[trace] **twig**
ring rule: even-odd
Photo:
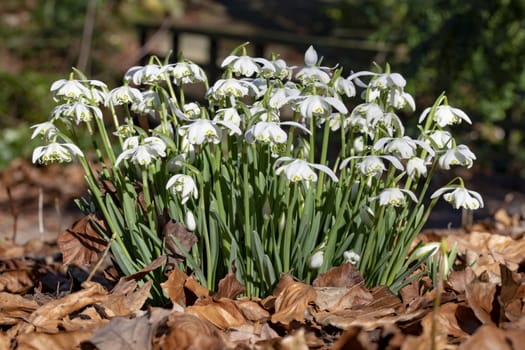
[[[17,235],[18,211],[15,206],[10,187],[6,186],[7,193],[8,197],[10,210],[13,217],[13,231],[12,240],[14,244],[16,241]]]
[[[91,281],[93,277],[96,272],[100,267],[107,256],[109,252],[109,250],[115,238],[115,233],[114,233],[108,243],[102,255],[93,268],[89,274],[86,280],[87,282]]]
[[[38,215],[39,231],[41,238],[42,239],[44,232],[44,227],[43,208],[44,196],[42,187],[39,187],[38,198]]]
[[[95,19],[96,11],[96,0],[89,0],[87,4],[86,14],[84,24],[81,42],[77,64],[78,69],[81,71],[85,71],[87,67],[88,61],[90,54]]]

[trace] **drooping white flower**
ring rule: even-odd
[[[289,157],[280,157],[275,161],[274,166],[275,171],[277,175],[284,173],[288,180],[292,182],[305,181],[309,182],[313,182],[317,181],[317,175],[312,168],[322,171],[328,175],[334,182],[338,182],[338,178],[332,170],[326,166],[319,164],[310,163],[304,160],[300,159],[296,159]],[[288,164],[277,167],[284,162],[289,162]]]
[[[295,77],[301,81],[302,83],[315,82],[317,81],[325,84],[329,83],[330,79],[330,75],[327,73],[330,69],[327,67],[321,67],[317,65],[318,60],[318,56],[316,51],[311,45],[305,53],[304,57],[304,61],[305,65],[295,74]]]
[[[281,127],[281,125],[290,125],[300,129],[306,133],[310,134],[310,131],[300,124],[296,122],[266,122],[258,122],[247,130],[245,136],[247,142],[252,143],[256,141],[273,144],[282,144],[286,143],[287,139],[287,134]]]
[[[321,250],[316,252],[310,257],[309,264],[310,268],[313,269],[318,269],[322,266],[324,258],[324,251]]]
[[[329,116],[334,108],[339,112],[345,114],[349,112],[346,107],[342,101],[334,97],[330,97],[315,95],[309,95],[307,96],[299,96],[291,98],[293,105],[294,109],[298,110],[304,118],[309,119],[317,117],[321,117],[320,118]]]
[[[420,259],[426,256],[429,258],[435,255],[439,252],[441,246],[441,242],[431,242],[426,244],[422,245],[413,251],[414,252],[410,255],[411,259],[415,260],[416,259]]]
[[[184,105],[182,111],[191,119],[195,119],[201,116],[201,108],[197,103],[193,102],[192,102]]]
[[[374,146],[374,150],[382,150],[386,153],[399,155],[398,156],[403,159],[410,159],[416,155],[417,146],[419,146],[425,150],[429,154],[433,156],[435,153],[433,149],[426,143],[422,141],[413,139],[407,136],[404,136],[400,138],[385,137],[380,139],[376,142]]]
[[[400,161],[396,158],[392,156],[386,155],[378,156],[371,155],[367,156],[352,156],[345,159],[341,162],[340,169],[345,168],[352,159],[362,159],[362,161],[357,164],[357,167],[362,174],[366,176],[377,176],[387,169],[386,168],[382,159],[385,159],[392,163],[393,166],[399,170],[403,170],[403,166]]]
[[[224,79],[217,80],[213,86],[208,90],[207,95],[208,96],[218,100],[225,97],[230,97],[239,98],[244,97],[250,95],[250,94],[254,96],[258,94],[258,90],[256,86],[252,83],[246,80],[230,78]]]
[[[429,139],[434,144],[432,145],[436,147],[439,149],[448,148],[452,148],[454,141],[453,143],[453,138],[450,132],[443,130],[436,130],[427,134]]]
[[[193,145],[200,145],[205,142],[210,142],[216,144],[220,142],[222,135],[222,129],[217,125],[224,126],[230,135],[236,134],[241,135],[241,130],[232,122],[225,120],[216,120],[212,121],[207,119],[196,119],[189,124],[179,127],[179,135],[187,137],[189,143]]]
[[[141,166],[145,167],[149,166],[154,159],[165,157],[166,144],[159,137],[147,137],[141,143],[138,136],[132,136],[124,141],[123,146],[124,151],[116,158],[115,166],[118,166],[123,160],[127,159]]]
[[[246,55],[238,56],[234,55],[230,55],[225,58],[221,64],[221,68],[230,67],[233,73],[247,77],[250,77],[261,72],[261,65],[266,67],[266,70],[275,70],[275,67],[267,60],[263,58],[254,58]]]
[[[40,146],[34,149],[32,156],[32,162],[36,164],[37,163],[43,164],[69,162],[71,161],[73,156],[77,156],[82,157],[84,156],[81,150],[75,145],[71,143],[63,143],[53,142],[49,144],[44,146]]]
[[[228,108],[224,108],[217,110],[217,112],[214,118],[214,121],[226,121],[231,123],[237,127],[239,127],[241,123],[241,117],[236,107],[228,107]]]
[[[426,160],[418,157],[414,157],[410,159],[409,159],[406,165],[406,169],[407,173],[410,177],[415,178],[422,177],[420,176],[426,177],[427,173],[427,164]]]
[[[459,145],[455,148],[446,150],[444,154],[440,156],[438,161],[441,168],[448,170],[454,165],[464,166],[470,168],[473,164],[473,162],[476,158],[475,154],[465,145]]]
[[[66,98],[70,99],[79,100],[82,98],[87,98],[90,94],[89,88],[85,86],[82,82],[78,80],[73,80],[61,79],[56,81],[51,85],[50,90],[52,94],[55,99],[59,98]]]
[[[116,106],[131,103],[139,103],[143,98],[143,96],[139,89],[133,88],[128,85],[124,85],[114,89],[109,92],[108,97],[109,102]]]
[[[89,105],[79,101],[64,105],[65,107],[61,110],[62,116],[68,117],[78,125],[82,122],[89,122],[95,118],[102,119],[102,111],[96,106]]]
[[[475,210],[483,207],[484,203],[481,195],[477,192],[469,190],[463,187],[443,187],[432,194],[431,198],[433,199],[438,197],[442,195],[446,202],[450,202],[452,206],[456,209],[462,208],[467,209]]]
[[[172,74],[174,83],[178,85],[193,83],[203,82],[207,80],[206,75],[204,71],[201,67],[194,63],[187,61],[181,61],[166,67],[166,71]]]
[[[460,123],[462,120],[470,124],[472,123],[469,117],[461,110],[457,108],[452,107],[448,105],[442,105],[437,107],[433,115],[433,119],[440,127],[444,127],[450,125]],[[427,117],[431,111],[430,107],[424,110],[420,116],[419,123],[422,123]]]
[[[360,255],[355,252],[351,250],[343,252],[343,256],[345,261],[355,265],[360,261],[361,257]]]
[[[339,77],[335,80],[334,85],[335,89],[339,94],[343,95],[343,94],[347,96],[348,97],[352,97],[356,95],[356,89],[354,84],[351,80],[343,78],[344,77]]]
[[[48,140],[49,140],[55,136],[58,130],[55,125],[51,122],[47,122],[40,123],[32,126],[29,128],[34,129],[34,130],[32,134],[31,139],[33,139],[38,135],[40,135],[43,139]]]
[[[198,189],[192,177],[187,175],[181,174],[176,174],[170,178],[166,184],[166,189],[171,190],[181,196],[181,204],[185,204],[193,195],[194,200],[198,198]]]
[[[154,64],[150,64],[143,66],[135,66],[128,69],[124,76],[124,81],[128,82],[132,81],[136,85],[149,84],[147,85],[153,84],[159,81],[163,78],[164,70],[161,66]]]
[[[416,197],[413,192],[405,189],[395,188],[385,188],[378,196],[370,198],[372,200],[379,199],[379,203],[381,206],[390,205],[397,207],[401,206],[406,204],[406,198],[405,194],[409,196],[414,202],[418,202]]]
[[[283,59],[276,59],[271,61],[270,60],[270,65],[263,65],[261,75],[267,79],[272,78],[283,80],[291,78],[292,70]]]
[[[300,92],[296,85],[292,83],[293,84],[288,84],[281,88],[282,87],[272,88],[271,93],[268,103],[270,107],[274,108],[279,109],[289,102],[291,97],[299,96]]]
[[[131,106],[131,110],[136,113],[145,114],[149,115],[154,116],[161,110],[162,106],[162,102],[160,97],[157,91],[153,90],[148,90],[141,93],[141,98],[137,99],[135,98]],[[164,100],[169,100],[166,95]]]
[[[196,223],[195,218],[192,211],[191,210],[187,210],[185,216],[185,226],[187,230],[191,231],[195,231],[196,227],[197,227]]]

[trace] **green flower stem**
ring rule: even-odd
[[[309,144],[309,162],[314,164],[315,160],[315,147],[316,129],[315,124],[314,117],[310,117],[310,124],[309,124],[311,135],[310,133]]]
[[[143,190],[147,216],[149,227],[154,233],[157,231],[156,225],[154,217],[154,206],[152,202],[149,185],[149,170],[145,167],[141,167]]]
[[[284,235],[284,240],[282,252],[283,272],[289,273],[291,268],[290,264],[291,250],[292,235],[294,212],[296,205],[298,197],[298,191],[295,183],[290,183],[292,200],[288,203],[287,212],[286,223]]]
[[[243,156],[244,160],[242,164],[243,178],[243,199],[244,221],[244,240],[246,255],[246,277],[247,275],[246,285],[247,295],[252,297],[254,290],[254,285],[252,280],[253,276],[252,251],[252,233],[250,211],[250,198],[251,196],[250,191],[248,161],[248,152],[247,145],[244,141],[243,146]]]
[[[330,131],[330,127],[328,121],[326,121],[324,127],[322,147],[320,164],[326,165],[326,161],[329,141]],[[317,183],[316,204],[318,207],[321,203],[321,196],[323,191],[324,185],[324,176],[325,176],[324,172],[320,172]]]

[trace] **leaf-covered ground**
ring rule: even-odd
[[[457,241],[459,253],[451,276],[437,292],[429,279],[419,279],[402,290],[399,296],[392,294],[386,287],[366,288],[359,274],[351,264],[337,266],[308,285],[283,275],[272,294],[262,299],[249,299],[241,296],[245,288],[231,275],[220,281],[217,293],[212,294],[191,277],[176,269],[167,272],[167,279],[162,286],[172,301],[167,307],[153,307],[148,304],[149,284],[138,285],[141,273],[131,276],[117,276],[107,264],[89,280],[89,270],[81,266],[63,265],[57,244],[57,225],[70,224],[77,213],[68,213],[67,207],[57,205],[54,199],[43,200],[41,188],[45,185],[45,198],[59,198],[61,204],[82,193],[82,177],[74,170],[40,170],[21,162],[2,172],[3,189],[0,193],[0,349],[268,349],[521,349],[525,343],[525,227],[521,210],[498,210],[490,218],[476,223],[467,231],[461,229],[427,230],[418,238],[425,241],[440,241],[444,236],[451,245]],[[44,232],[40,235],[38,211],[45,220]],[[162,258],[149,268],[156,268],[165,262]],[[11,239],[16,229],[16,243]],[[38,197],[43,204],[38,208]]]

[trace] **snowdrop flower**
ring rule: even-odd
[[[127,139],[130,138],[137,133],[137,132],[133,126],[133,125],[129,123],[125,123],[125,124],[120,125],[117,130],[113,133],[116,136]]]
[[[387,153],[396,154],[403,159],[409,159],[415,156],[416,149],[418,145],[433,156],[435,153],[433,149],[426,143],[419,140],[414,140],[407,136],[403,136],[405,137],[397,138],[385,137],[378,140],[374,146],[374,150],[378,150],[383,149],[383,151]]]
[[[317,174],[311,169],[313,168],[325,172],[334,182],[338,182],[338,178],[332,170],[326,166],[319,164],[310,163],[304,160],[300,159],[296,159],[289,157],[281,157],[276,160],[274,164],[274,168],[277,175],[279,175],[284,172],[285,176],[292,182],[296,182],[304,180],[308,182],[314,181],[313,182],[317,181]],[[287,162],[290,161],[288,164],[278,167],[280,168],[275,169],[278,166],[283,162]]]
[[[271,95],[268,101],[269,106],[273,108],[279,109],[289,102],[291,97],[299,96],[300,91],[295,84],[288,84],[284,87],[280,88],[272,88]]]
[[[296,127],[304,131],[305,133],[310,134],[310,131],[300,124],[296,122],[263,122],[259,122],[248,129],[245,135],[246,141],[251,144],[256,141],[273,144],[282,144],[286,143],[288,134],[281,128],[281,125],[291,125]]]
[[[192,102],[184,105],[182,111],[183,109],[184,114],[190,118],[188,119],[194,119],[199,117],[201,113],[201,108],[197,103],[193,102]]]
[[[79,100],[86,97],[90,95],[89,90],[82,82],[78,80],[73,80],[61,79],[56,81],[51,85],[50,90],[56,101],[58,97]]]
[[[51,122],[42,122],[44,123],[35,124],[29,128],[34,129],[34,130],[32,134],[31,139],[33,139],[38,135],[40,135],[43,139],[48,140],[49,140],[55,136],[58,130],[55,125]]]
[[[39,146],[33,151],[32,158],[33,163],[47,164],[56,162],[60,163],[65,162],[69,162],[72,160],[72,156],[78,156],[82,157],[84,156],[81,150],[75,145],[71,143],[61,143],[53,142],[45,146]]]
[[[279,122],[280,118],[280,114],[278,109],[272,108],[266,108],[261,105],[256,103],[250,107],[250,114],[253,118],[252,119],[269,122]]]
[[[449,148],[451,148],[453,144],[453,139],[451,133],[447,131],[441,130],[436,130],[427,134],[429,141],[433,143],[438,149]]]
[[[136,85],[149,84],[153,84],[158,81],[162,79],[164,71],[162,67],[158,65],[154,64],[149,64],[144,66],[136,66],[132,67],[125,73],[124,77],[124,81],[129,83],[131,81]]]
[[[324,258],[324,251],[321,250],[316,252],[311,256],[309,261],[309,265],[311,269],[318,269],[322,266]]]
[[[311,45],[305,53],[304,58],[304,62],[305,64],[301,70],[296,73],[295,77],[303,83],[308,82],[313,82],[318,81],[325,84],[328,84],[331,78],[327,71],[329,71],[329,67],[321,67],[317,66],[318,56],[316,50]]]
[[[203,82],[207,80],[205,73],[201,67],[191,62],[184,61],[178,62],[172,65],[167,66],[166,70],[172,74],[174,83],[178,85],[193,83]]]
[[[441,246],[441,242],[432,242],[423,245],[414,250],[412,254],[410,256],[412,261],[413,260],[417,260],[422,258],[426,256],[429,258],[435,255],[439,252]]]
[[[143,167],[149,166],[154,159],[165,157],[166,153],[165,154],[166,147],[165,143],[158,137],[148,137],[143,140],[141,145],[138,136],[134,136],[125,140],[123,147],[124,151],[117,157],[115,164],[117,167],[124,159],[129,159],[133,162]]]
[[[326,117],[332,113],[332,108],[334,108],[341,113],[345,114],[349,112],[348,111],[345,105],[339,99],[332,97],[328,97],[316,95],[310,95],[306,96],[300,96],[294,97],[290,100],[294,103],[294,109],[298,110],[304,118],[308,119],[316,117]]]
[[[375,78],[371,80],[368,86],[369,88],[369,100],[372,101],[380,96],[381,92],[386,91],[391,91],[393,90],[402,91],[406,85],[406,81],[401,74],[397,73],[385,73],[381,74],[378,74]]]
[[[131,87],[127,85],[123,85],[114,89],[109,92],[108,99],[114,106],[121,105],[131,103],[138,103],[143,100],[143,96],[140,90]]]
[[[162,103],[159,95],[156,91],[152,90],[148,90],[141,93],[142,94],[142,98],[134,100],[131,106],[131,110],[137,113],[150,115],[155,116],[157,112],[161,110]],[[165,96],[167,101],[169,98]]]
[[[363,159],[359,164],[358,162],[357,167],[362,174],[366,176],[378,176],[382,174],[382,172],[386,170],[386,168],[382,160],[385,159],[391,162],[393,166],[399,170],[403,170],[403,167],[400,161],[396,158],[392,156],[387,155],[379,156],[375,156],[372,155],[368,156],[355,156],[349,157],[345,159],[341,162],[340,169],[345,168],[352,159]]]
[[[229,131],[229,135],[236,134],[240,135],[242,132],[236,125],[228,121],[218,120],[213,121],[206,119],[196,119],[191,124],[182,126],[179,129],[179,135],[187,137],[189,143],[193,145],[200,145],[205,142],[210,142],[216,144],[220,142],[222,135],[222,130],[217,125],[225,126]]]
[[[450,169],[452,165],[456,165],[465,166],[469,169],[473,164],[473,162],[476,158],[475,154],[465,145],[458,145],[456,148],[450,149],[446,151],[443,155],[441,155],[438,161],[441,168],[448,170]]]
[[[225,58],[221,64],[221,68],[230,67],[232,72],[238,75],[249,77],[257,73],[257,74],[261,72],[261,68],[259,64],[265,66],[267,71],[275,70],[275,67],[267,60],[263,58],[255,58],[245,55],[241,56],[231,55]]]
[[[171,189],[173,192],[179,194],[181,197],[181,204],[185,204],[193,195],[194,200],[198,198],[198,190],[193,178],[187,175],[181,174],[176,174],[170,178],[166,184],[166,189],[169,190]]]
[[[468,190],[463,187],[443,187],[432,194],[431,199],[437,198],[442,195],[445,201],[450,202],[455,209],[463,208],[466,209],[471,209],[473,210],[481,208],[484,206],[483,200],[480,194],[474,191]],[[444,193],[448,191],[452,191],[448,193]]]
[[[441,127],[443,127],[454,124],[460,123],[462,120],[470,124],[472,123],[469,117],[461,110],[457,108],[454,108],[448,105],[442,105],[437,107],[433,116],[433,120]],[[419,123],[422,123],[426,119],[432,109],[429,107],[424,110],[420,116]]]
[[[90,105],[80,102],[75,102],[68,105],[61,111],[63,115],[72,118],[77,125],[81,122],[90,122],[94,117],[102,120],[102,111],[98,107]]]
[[[195,218],[191,210],[187,210],[185,216],[185,226],[187,230],[191,231],[195,231],[196,227],[196,223]]]
[[[356,95],[356,89],[354,84],[351,80],[343,78],[344,77],[339,77],[335,80],[334,85],[335,89],[339,94],[343,95],[343,94],[347,96],[348,97],[352,97]]]
[[[270,78],[274,78],[282,80],[289,79],[291,78],[292,70],[288,67],[286,62],[282,59],[276,59],[271,61],[270,60],[270,65],[263,65],[262,67],[261,74],[264,78],[268,79]]]
[[[422,177],[420,176],[426,177],[427,173],[427,163],[424,159],[417,157],[412,157],[414,158],[409,159],[406,165],[406,170],[408,175],[413,178]]]
[[[238,110],[234,107],[228,107],[230,108],[225,108],[217,110],[217,113],[214,118],[214,121],[226,121],[230,122],[237,127],[239,127],[241,122],[241,117],[239,114]]]
[[[213,86],[208,90],[207,95],[218,100],[225,97],[232,97],[239,98],[247,96],[251,94],[255,96],[258,94],[258,90],[256,86],[252,83],[248,81],[230,78],[228,79],[223,79],[217,80]]]
[[[386,188],[378,196],[370,198],[372,200],[379,199],[379,204],[382,206],[389,205],[393,205],[394,207],[398,207],[406,204],[406,199],[405,194],[407,194],[413,201],[417,203],[417,199],[413,192],[405,189],[393,188]]]
[[[355,265],[359,262],[361,258],[360,255],[355,252],[351,250],[343,252],[343,256],[345,261]]]

